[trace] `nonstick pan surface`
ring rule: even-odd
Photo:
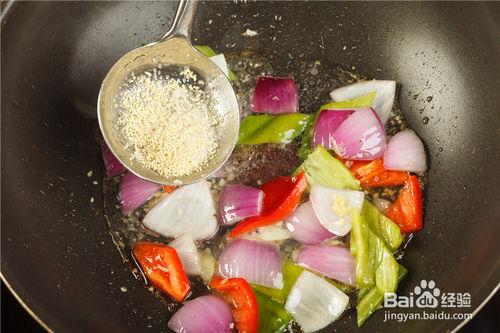
[[[102,209],[102,189],[91,182],[103,178],[95,107],[99,85],[110,66],[127,51],[158,39],[169,26],[176,7],[175,2],[18,2],[3,9],[1,55],[2,225],[1,264],[3,278],[46,327],[57,332],[122,331],[167,331],[166,324],[171,313],[132,277],[113,244]],[[497,3],[387,2],[205,2],[200,7],[194,29],[195,43],[213,46],[224,53],[252,49],[268,59],[276,69],[286,74],[300,60],[332,62],[370,78],[393,79],[399,82],[399,101],[407,119],[427,144],[430,166],[424,230],[414,237],[402,261],[410,273],[401,285],[400,293],[407,296],[422,279],[434,280],[443,292],[470,292],[473,312],[498,288],[500,279],[500,222],[500,114],[500,7]],[[383,311],[378,311],[359,332],[441,332],[455,329],[462,322],[455,320],[416,321],[383,323]],[[335,326],[338,332],[355,331],[355,312],[350,312]],[[259,32],[256,38],[245,38],[240,35],[248,28]]]

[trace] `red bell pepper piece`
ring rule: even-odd
[[[182,264],[175,249],[165,245],[149,242],[139,242],[134,245],[133,253],[135,257],[149,281],[157,288],[161,291],[169,295],[178,301],[184,300],[190,292],[191,288]]]
[[[175,186],[168,185],[164,185],[162,186],[164,193],[170,193],[174,191],[177,187]]]
[[[401,232],[406,233],[416,232],[421,230],[423,226],[423,207],[421,190],[419,182],[416,176],[410,175],[395,202],[386,210],[386,215],[396,223],[400,228]]]
[[[242,278],[233,278],[225,279],[221,277],[214,277],[210,284],[210,288],[220,293],[226,301],[232,308],[232,311],[236,327],[239,333],[258,333],[258,304],[253,290],[246,280]]]
[[[228,236],[230,239],[254,230],[259,227],[270,225],[282,220],[291,214],[297,206],[303,193],[307,186],[307,180],[303,171],[299,175],[293,178],[289,177],[281,177],[271,180],[262,186],[266,197],[271,192],[273,196],[272,200],[268,198],[267,208],[266,205],[266,199],[264,199],[264,209],[263,214],[249,218],[239,223],[236,227],[232,229]],[[280,187],[284,185],[289,187],[285,193]],[[288,186],[290,182],[292,182],[293,186]],[[280,200],[277,198],[282,195]],[[284,178],[288,178],[290,180],[285,180]]]
[[[261,189],[264,193],[262,212],[264,214],[274,211],[280,205],[283,200],[292,190],[295,185],[294,181],[292,177],[278,177],[270,180],[265,183],[261,186]]]
[[[371,161],[343,161],[354,175],[360,182],[362,187],[377,187],[392,186],[403,185],[406,181],[408,177],[408,172],[387,170],[384,168],[382,159],[378,159]]]

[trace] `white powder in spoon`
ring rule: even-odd
[[[219,143],[218,126],[221,121],[216,109],[210,90],[203,90],[203,82],[198,80],[196,74],[188,68],[184,68],[176,78],[164,74],[159,70],[154,68],[138,75],[131,75],[126,84],[122,85],[115,105],[118,109],[118,119],[117,124],[123,136],[125,146],[133,151],[133,158],[144,166],[153,170],[162,176],[169,178],[181,177],[202,169],[214,155]]]

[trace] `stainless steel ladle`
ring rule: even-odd
[[[239,129],[239,108],[235,93],[228,79],[220,68],[207,57],[195,49],[190,43],[190,35],[198,3],[196,0],[181,0],[172,26],[161,40],[130,51],[115,63],[106,76],[101,86],[98,99],[98,118],[101,131],[106,142],[113,153],[126,168],[140,177],[153,182],[171,185],[187,184],[203,179],[217,170],[227,159],[231,153],[236,143]],[[202,169],[182,177],[167,178],[135,161],[132,157],[132,149],[125,147],[125,140],[117,125],[118,110],[114,105],[119,89],[131,73],[139,74],[157,66],[161,63],[163,67],[183,68],[187,66],[206,82],[210,83],[213,94],[222,122],[220,129],[219,145],[215,154]]]

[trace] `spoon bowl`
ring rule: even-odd
[[[207,57],[193,47],[189,40],[190,31],[197,5],[197,1],[181,1],[172,28],[159,42],[149,44],[133,50],[126,54],[115,63],[106,76],[100,88],[97,108],[99,125],[105,141],[113,153],[126,168],[141,178],[157,183],[168,185],[177,185],[193,183],[210,175],[223,165],[231,153],[236,143],[238,135],[240,114],[237,99],[230,82],[221,69]],[[205,87],[210,86],[210,92],[215,104],[218,115],[221,120],[218,130],[218,147],[215,153],[201,169],[181,177],[167,178],[137,161],[132,157],[133,152],[132,148],[126,146],[126,140],[117,125],[118,114],[119,110],[115,106],[119,90],[132,73],[136,75],[158,67],[168,70],[181,69],[187,67],[196,74],[198,78],[206,82]]]

